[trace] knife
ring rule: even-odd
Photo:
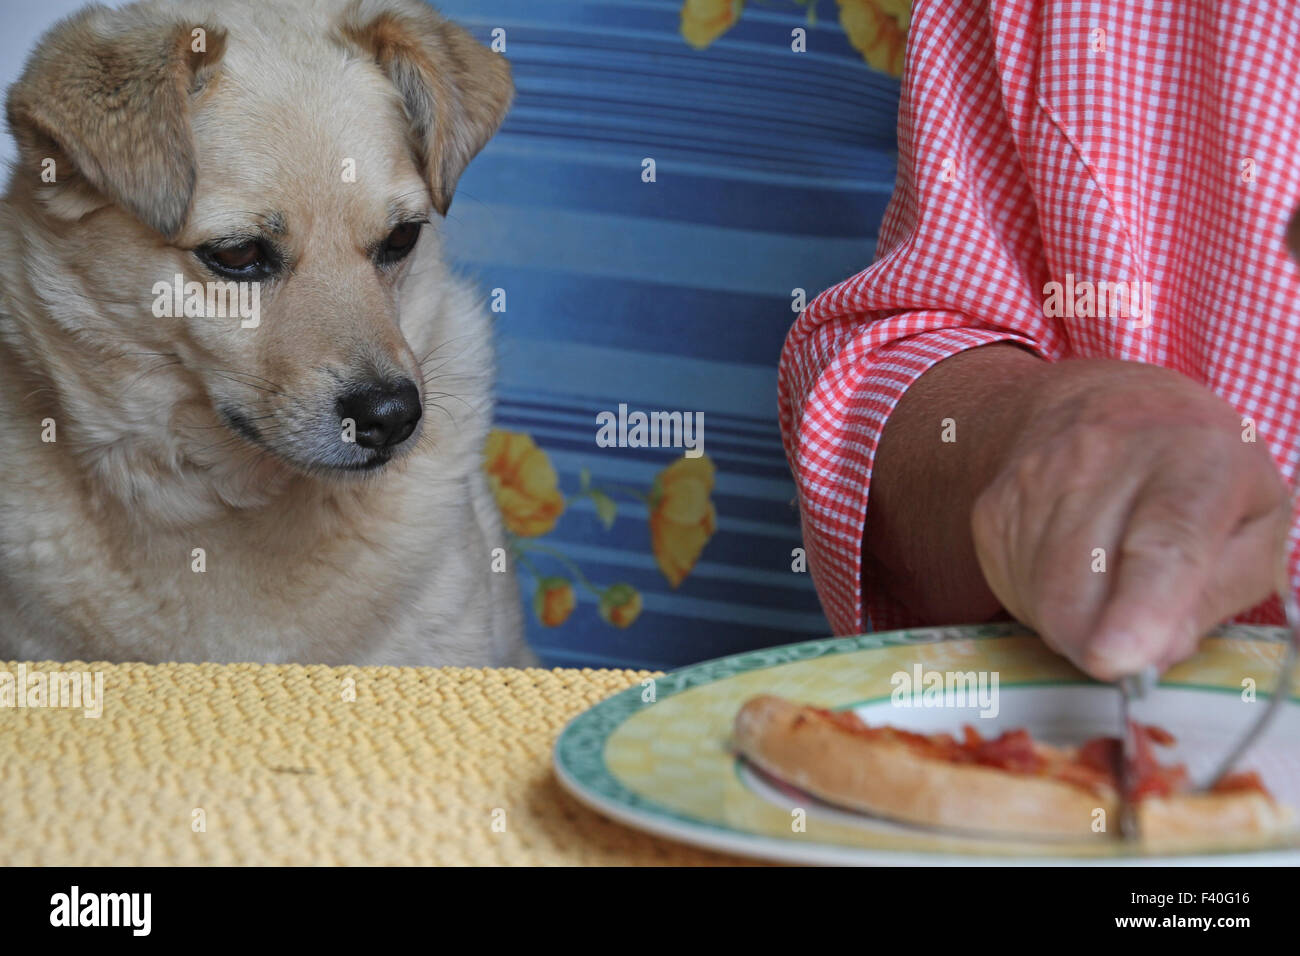
[[[1136,783],[1136,763],[1138,750],[1137,725],[1133,718],[1133,703],[1144,699],[1157,682],[1157,670],[1151,665],[1134,674],[1123,677],[1116,683],[1120,694],[1121,748],[1119,759],[1118,776],[1120,784],[1120,815],[1119,822],[1121,836],[1127,840],[1137,840],[1140,836],[1133,793]]]

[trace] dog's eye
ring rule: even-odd
[[[255,242],[248,242],[238,246],[213,252],[212,257],[221,265],[232,270],[241,270],[246,269],[260,261],[262,257],[260,246]]]
[[[387,237],[379,251],[378,257],[381,264],[389,264],[400,260],[409,254],[414,247],[420,235],[421,222],[407,222],[396,227]]]
[[[208,246],[200,247],[197,251],[200,258],[214,271],[235,277],[246,278],[253,277],[269,270],[270,259],[262,243],[256,240],[249,240],[235,245]]]

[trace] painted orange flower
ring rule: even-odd
[[[837,0],[840,11],[840,23],[852,45],[872,67],[895,76],[902,76],[907,33],[910,22],[910,0]]]
[[[685,0],[681,12],[681,21],[680,32],[687,43],[696,49],[705,49],[737,22],[743,8],[743,0]]]
[[[599,605],[599,613],[604,620],[618,628],[627,628],[637,619],[642,609],[642,598],[640,593],[629,584],[619,583],[608,587],[601,595]]]
[[[485,469],[490,487],[496,500],[507,528],[513,533],[522,537],[536,537],[547,533],[553,528],[566,505],[558,486],[557,474],[549,458],[527,434],[495,429],[489,433],[485,448]]]
[[[651,541],[652,549],[660,570],[675,589],[693,568],[704,547],[716,530],[716,512],[710,497],[714,481],[715,468],[708,457],[703,455],[696,458],[681,458],[665,469],[656,477],[649,496]]]
[[[540,623],[547,627],[558,627],[568,619],[576,605],[576,598],[571,582],[559,577],[548,577],[540,580],[533,601],[534,611]]]

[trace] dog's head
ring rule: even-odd
[[[139,3],[117,11],[92,6],[47,33],[7,98],[7,116],[21,153],[11,191],[27,194],[29,210],[42,219],[38,252],[61,268],[29,271],[30,291],[58,324],[71,312],[64,338],[84,344],[106,374],[162,365],[168,375],[186,375],[217,429],[228,429],[301,472],[340,474],[374,469],[415,443],[425,404],[424,352],[440,343],[421,340],[419,316],[401,302],[414,274],[438,269],[433,221],[446,214],[457,178],[501,123],[513,93],[507,62],[417,0],[358,0],[332,8],[299,0],[189,5],[184,1]],[[84,355],[63,355],[64,365],[93,361]]]

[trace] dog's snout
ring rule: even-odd
[[[394,384],[373,382],[350,390],[339,398],[337,404],[339,414],[342,419],[351,419],[355,424],[355,441],[359,446],[372,449],[391,448],[406,440],[414,431],[422,415],[419,393],[414,383],[408,378]]]

